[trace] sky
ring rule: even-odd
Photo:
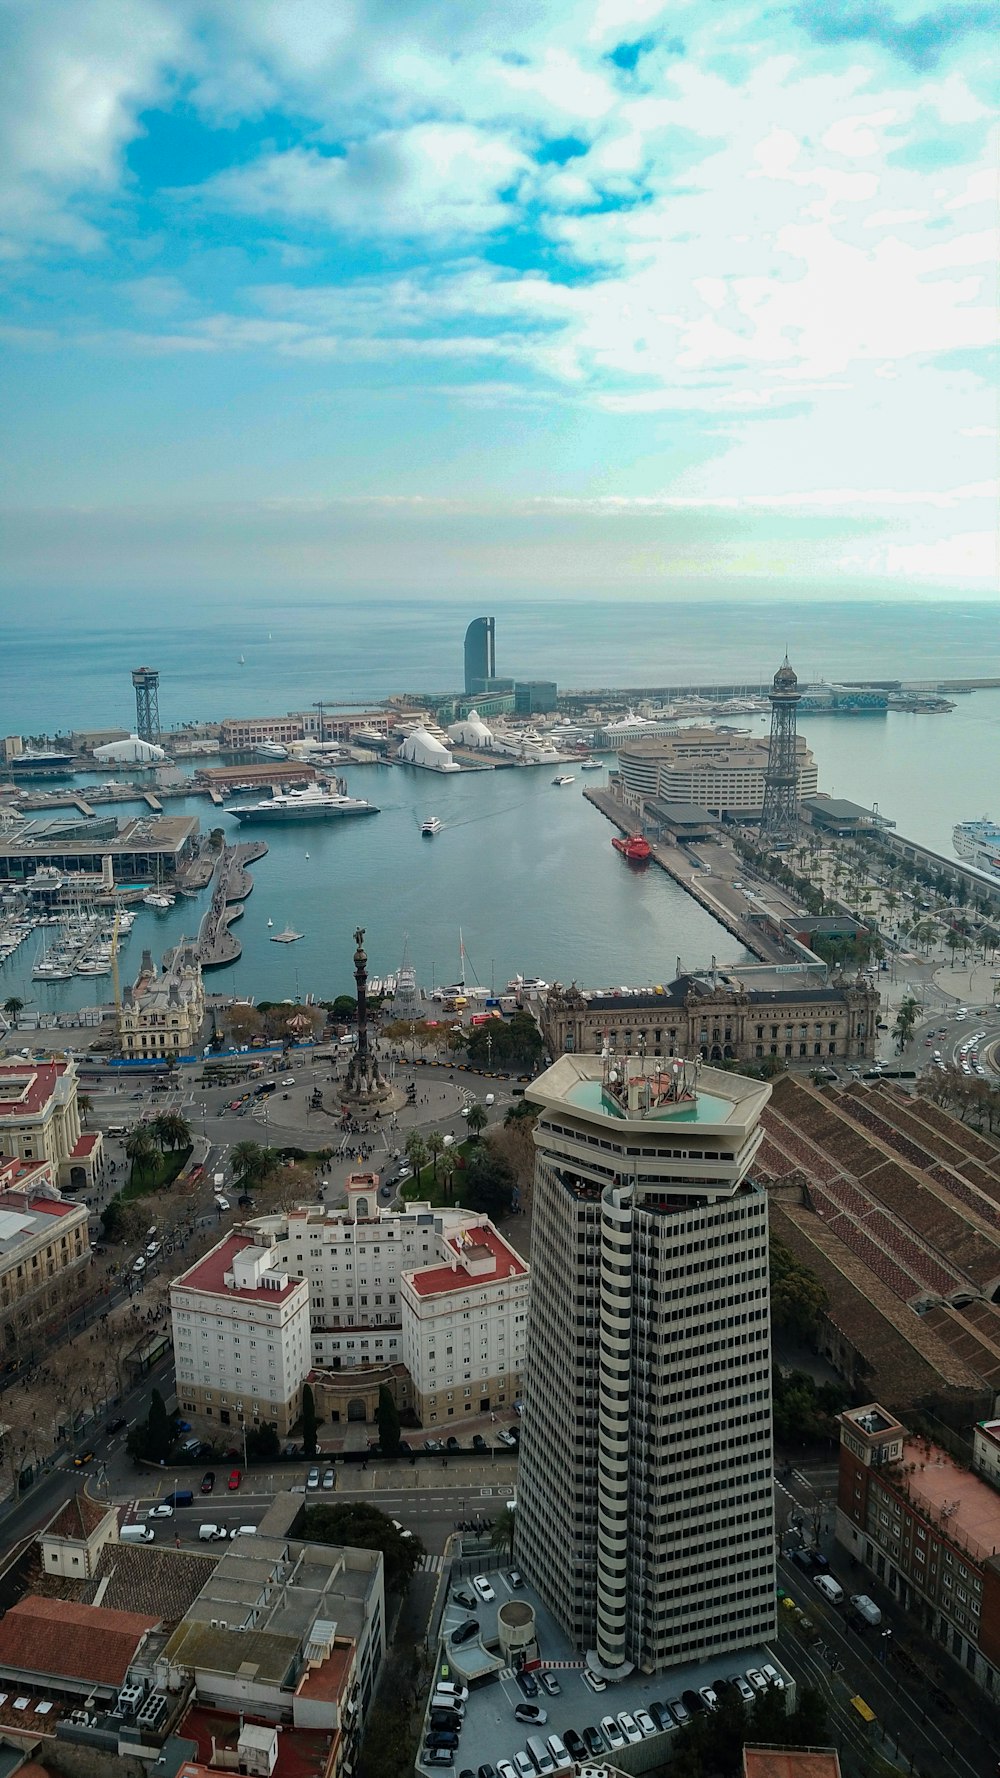
[[[678,593],[996,598],[996,409],[990,365],[996,337],[994,9],[982,0],[733,0],[125,0],[0,0],[1,586],[15,593],[264,588],[465,595],[482,585],[557,597]]]

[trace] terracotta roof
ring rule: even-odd
[[[174,1287],[209,1293],[215,1295],[231,1295],[234,1300],[280,1302],[284,1301],[290,1291],[302,1287],[302,1280],[288,1276],[282,1289],[267,1287],[230,1291],[225,1282],[225,1274],[231,1270],[235,1259],[241,1252],[259,1245],[252,1236],[231,1235],[188,1270],[173,1281]],[[280,1275],[281,1269],[279,1265],[275,1271]]]
[[[327,1701],[334,1701],[339,1699],[351,1670],[355,1652],[355,1643],[336,1644],[322,1663],[309,1669],[298,1686],[296,1696]]]
[[[90,1132],[81,1134],[74,1145],[70,1155],[71,1159],[89,1156],[100,1145],[101,1137],[100,1132]]]
[[[30,1595],[9,1610],[0,1624],[0,1666],[34,1675],[49,1675],[104,1685],[121,1685],[136,1651],[148,1633],[157,1627],[159,1619]]]
[[[85,1540],[107,1516],[108,1508],[91,1500],[87,1494],[81,1491],[66,1502],[44,1531],[43,1535]]]
[[[446,1264],[411,1272],[409,1278],[415,1293],[422,1298],[504,1281],[509,1277],[523,1277],[528,1269],[520,1257],[493,1228],[479,1226],[470,1229],[464,1239],[461,1234],[451,1237],[443,1245],[457,1256],[455,1265]],[[477,1270],[468,1269],[471,1264],[476,1264]]]
[[[744,1747],[744,1778],[840,1778],[841,1768],[837,1752],[833,1749],[792,1749],[765,1747]]]
[[[0,1065],[0,1118],[37,1114],[46,1106],[54,1093],[59,1079],[67,1070],[68,1064],[64,1062],[34,1063],[25,1062]]]

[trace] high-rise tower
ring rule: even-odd
[[[798,824],[799,788],[796,722],[797,707],[801,697],[796,676],[786,655],[782,665],[775,674],[769,698],[772,708],[771,728],[760,830],[762,837],[772,841],[788,841],[795,837]]]
[[[775,1633],[775,1617],[767,1197],[751,1175],[769,1086],[674,1058],[564,1055],[527,1090],[537,1105],[531,1294],[525,1356],[526,1385],[516,1524],[517,1561],[592,1667],[619,1677],[635,1666],[647,1672],[759,1644]]]
[[[158,671],[144,666],[132,671],[132,682],[135,689],[136,703],[136,731],[139,738],[155,745],[160,744],[160,723],[158,709]]]
[[[495,657],[495,619],[491,617],[480,617],[470,622],[465,635],[464,650],[465,694],[474,694],[488,689],[488,682],[496,678]]]

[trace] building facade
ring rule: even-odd
[[[64,1200],[49,1182],[38,1183],[39,1169],[34,1169],[32,1180],[21,1189],[8,1183],[0,1192],[0,1324],[3,1347],[10,1354],[31,1341],[38,1329],[69,1316],[86,1294],[92,1255],[88,1230],[89,1216],[87,1205]]]
[[[495,620],[492,616],[473,619],[465,632],[464,651],[464,687],[466,694],[484,692],[496,674],[495,659]]]
[[[690,728],[653,740],[630,740],[618,750],[618,785],[624,802],[640,813],[645,798],[659,798],[667,802],[695,804],[715,815],[736,814],[758,815],[763,807],[768,758],[767,738],[725,735],[714,729]],[[815,760],[802,735],[796,737],[797,799],[817,795],[818,774]]]
[[[30,1164],[49,1163],[54,1183],[62,1189],[77,1190],[91,1187],[103,1176],[105,1161],[101,1131],[82,1131],[78,1100],[78,1081],[75,1062],[70,1058],[51,1060],[21,1060],[0,1062],[0,1155]]]
[[[400,1293],[403,1311],[403,1361],[413,1381],[415,1410],[424,1426],[509,1407],[521,1394],[528,1305],[528,1268],[518,1254],[483,1217],[463,1231],[442,1237],[441,1264],[402,1273]]]
[[[220,737],[222,748],[229,750],[239,750],[265,743],[289,744],[304,739],[306,733],[302,715],[291,713],[282,717],[227,719],[222,720]]]
[[[171,1284],[170,1299],[178,1402],[184,1414],[197,1417],[199,1428],[215,1436],[220,1428],[275,1423],[280,1436],[286,1436],[300,1415],[302,1387],[310,1369],[309,1286],[280,1269],[274,1249],[261,1247],[250,1234],[231,1234]]]
[[[904,1424],[875,1402],[842,1413],[836,1536],[848,1553],[886,1587],[994,1701],[1000,1698],[1000,1557],[1000,1495],[991,1481],[969,1471],[928,1440],[910,1435]]]
[[[351,1175],[346,1182],[347,1206],[343,1212],[308,1204],[249,1223],[257,1241],[274,1255],[274,1267],[307,1285],[311,1325],[310,1362],[330,1419],[374,1419],[379,1383],[391,1388],[399,1407],[414,1407],[420,1418],[444,1419],[473,1411],[508,1406],[519,1393],[528,1269],[485,1217],[463,1210],[439,1210],[418,1201],[400,1212],[378,1207],[379,1175]],[[471,1300],[456,1311],[465,1335],[444,1332],[455,1304],[450,1286]],[[516,1286],[502,1279],[516,1273]]]
[[[863,977],[829,986],[803,978],[798,986],[780,987],[751,986],[731,968],[712,976],[683,975],[668,985],[611,994],[554,985],[540,1002],[540,1023],[550,1053],[600,1053],[608,1042],[623,1050],[642,1047],[648,1055],[697,1056],[710,1063],[731,1060],[758,1062],[769,1056],[807,1066],[874,1057],[881,1002],[878,990]]]
[[[144,952],[142,969],[134,986],[125,990],[119,1024],[120,1047],[124,1056],[151,1059],[190,1054],[196,1049],[205,1017],[205,999],[201,966],[196,945],[183,944],[165,955],[162,970],[157,971],[149,952]]]
[[[526,1385],[518,1496],[516,1555],[527,1575],[589,1664],[616,1677],[634,1666],[648,1672],[759,1643],[775,1633],[775,1613],[767,1198],[752,1174],[769,1087],[693,1064],[564,1056],[526,1090],[538,1106],[531,1267],[545,1284],[531,1293],[525,1365]]]

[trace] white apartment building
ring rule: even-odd
[[[178,1404],[184,1413],[198,1418],[199,1429],[216,1436],[220,1427],[275,1422],[279,1435],[287,1435],[300,1414],[302,1386],[310,1370],[309,1286],[281,1269],[274,1248],[263,1247],[249,1234],[234,1232],[171,1284],[170,1296]]]
[[[517,1561],[593,1667],[618,1676],[634,1667],[649,1672],[759,1644],[775,1632],[767,1198],[752,1176],[769,1086],[677,1059],[565,1055],[527,1089],[538,1107],[531,1267],[536,1280],[529,1311],[516,1547]]]
[[[666,802],[694,804],[718,816],[728,812],[758,811],[762,808],[769,745],[767,736],[731,735],[712,729],[691,728],[658,739],[630,741],[619,750],[617,768],[624,800],[639,811],[644,800],[658,798]],[[813,754],[802,736],[796,736],[796,752],[799,800],[817,795],[818,771]]]
[[[529,1290],[528,1267],[490,1222],[481,1217],[464,1231],[441,1236],[442,1258],[439,1264],[404,1273],[400,1282],[403,1311],[403,1360],[413,1381],[415,1410],[424,1426],[510,1406],[520,1395],[524,1358]]]

